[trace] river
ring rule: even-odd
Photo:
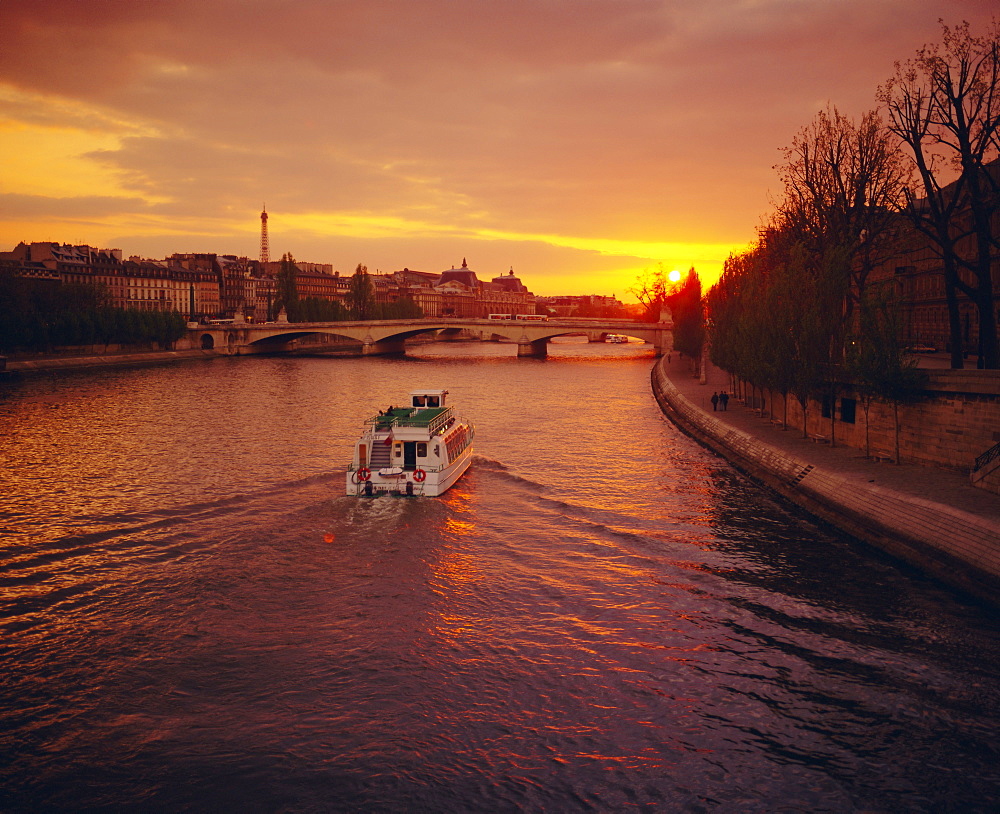
[[[649,346],[552,342],[548,360],[516,359],[511,344],[445,343],[416,346],[406,358],[238,358],[139,368],[46,374],[0,384],[0,755],[0,811],[372,811],[986,812],[1000,809],[1000,622],[994,613],[804,516],[681,434],[662,416],[651,394]],[[474,462],[466,476],[442,498],[348,498],[343,473],[364,418],[424,386],[449,388],[451,404],[478,426]]]

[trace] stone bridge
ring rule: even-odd
[[[505,340],[516,344],[518,357],[545,358],[549,339],[564,335],[586,335],[590,341],[603,341],[608,334],[619,334],[641,339],[653,345],[660,356],[672,349],[672,322],[651,323],[622,320],[571,318],[551,318],[543,320],[494,320],[482,318],[422,318],[416,319],[303,323],[276,322],[255,324],[236,321],[225,324],[189,325],[191,347],[216,350],[229,355],[290,352],[299,348],[303,340],[322,336],[333,337],[335,341],[360,343],[360,354],[367,355],[404,354],[406,340],[421,334],[432,333],[445,336],[463,336],[485,340]]]

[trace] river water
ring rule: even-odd
[[[1000,623],[991,612],[812,522],[692,442],[662,417],[649,389],[649,346],[552,343],[548,360],[516,359],[512,345],[460,343],[418,346],[404,359],[240,358],[132,369],[49,374],[0,384],[0,756],[0,811],[376,811],[986,812],[1000,809]],[[469,473],[442,498],[347,498],[343,472],[363,419],[423,386],[449,388],[452,405],[477,424],[476,455]]]

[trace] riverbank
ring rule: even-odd
[[[6,362],[6,373],[13,374],[39,372],[82,368],[115,367],[165,363],[169,362],[205,358],[203,359],[217,358],[220,354],[213,350],[192,349],[172,351],[144,351],[121,353],[55,356],[42,356],[26,358],[8,358]]]
[[[856,449],[816,443],[795,430],[784,430],[732,398],[727,411],[713,411],[709,396],[728,387],[728,374],[709,364],[704,381],[691,374],[688,361],[677,357],[659,359],[652,370],[652,390],[665,414],[686,433],[815,516],[961,590],[1000,607],[1000,496],[972,487],[967,475],[932,467],[896,464],[868,459]]]
[[[45,354],[17,357],[0,357],[0,378],[25,373],[84,368],[113,367],[125,367],[144,364],[154,364],[195,359],[213,359],[221,356],[260,355],[256,353],[231,353],[212,348],[166,351],[154,350],[95,352],[88,352],[84,349],[77,353]],[[343,342],[303,343],[294,349],[281,351],[283,356],[352,357],[362,355],[362,344],[348,340]],[[423,344],[442,340],[437,337],[426,338],[417,337],[407,340],[412,344]]]

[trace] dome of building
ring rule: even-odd
[[[452,269],[442,272],[439,284],[455,281],[462,283],[472,289],[479,288],[479,281],[475,272],[468,268],[467,263],[464,257],[461,269]]]
[[[527,292],[527,288],[523,284],[519,278],[515,276],[512,267],[507,275],[502,274],[492,279],[492,283],[501,287],[505,290],[514,293],[523,293]]]

